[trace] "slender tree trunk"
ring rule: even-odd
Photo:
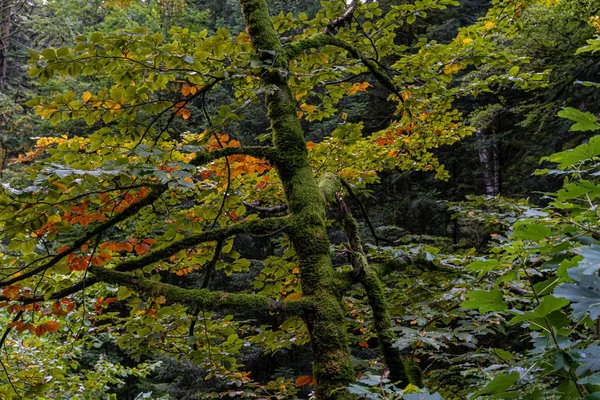
[[[316,381],[316,399],[349,399],[354,397],[345,389],[356,378],[348,346],[347,330],[342,307],[335,293],[334,271],[329,254],[330,244],[326,233],[325,199],[319,188],[309,164],[304,134],[297,116],[297,108],[285,76],[280,72],[288,68],[282,45],[273,26],[265,0],[241,0],[242,8],[248,31],[265,64],[274,65],[262,77],[263,85],[273,88],[266,97],[266,103],[273,133],[274,144],[279,154],[275,164],[286,194],[289,210],[295,222],[289,235],[297,253],[304,296],[312,299],[317,306],[315,312],[305,317],[305,322],[309,330],[314,358],[313,363],[313,375]]]
[[[0,93],[5,91],[8,67],[8,51],[10,31],[10,19],[11,11],[10,0],[0,0],[0,71]]]
[[[486,194],[489,196],[494,196],[499,194],[500,188],[500,165],[495,142],[489,143],[489,139],[487,134],[482,129],[478,129],[476,132],[477,148],[480,160],[483,170],[483,176]]]

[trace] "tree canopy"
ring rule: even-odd
[[[0,146],[2,181],[0,196],[0,392],[8,399],[178,398],[453,399],[471,398],[594,399],[600,392],[598,282],[598,167],[597,106],[600,39],[600,7],[593,0],[397,1],[120,1],[63,0],[40,2],[3,1],[1,9],[0,54]]]

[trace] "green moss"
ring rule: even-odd
[[[373,314],[373,319],[381,353],[390,372],[391,381],[400,382],[401,387],[409,383],[420,383],[420,377],[417,379],[408,373],[400,350],[393,345],[396,339],[388,309],[388,302],[386,297],[385,288],[378,276],[376,269],[370,267],[363,250],[358,230],[358,224],[346,204],[342,202],[341,207],[344,217],[344,228],[350,241],[351,257],[354,273],[364,288]],[[412,368],[411,373],[416,372]]]
[[[319,187],[322,193],[326,200],[326,201],[331,202],[335,200],[335,193],[339,191],[341,186],[341,182],[340,177],[336,175],[328,172],[329,173],[325,173],[319,182]]]
[[[128,260],[118,265],[115,269],[119,271],[133,271],[154,263],[165,259],[184,249],[192,248],[202,243],[216,241],[220,239],[224,239],[239,234],[265,234],[285,229],[290,223],[289,217],[278,217],[262,220],[254,220],[233,225],[224,228],[211,230],[188,236],[183,239],[171,243],[161,248],[147,253],[142,256]]]
[[[178,303],[210,310],[220,310],[227,309],[242,312],[250,310],[261,312],[273,312],[280,311],[300,316],[313,311],[315,307],[310,299],[294,301],[280,302],[265,296],[211,291],[204,289],[186,289],[172,285],[153,281],[132,273],[120,272],[100,267],[92,266],[89,270],[98,280],[132,288],[156,297],[163,296],[170,302]]]
[[[304,316],[310,335],[314,356],[313,364],[317,399],[352,399],[346,388],[355,378],[353,365],[348,347],[348,341],[343,311],[335,290],[334,275],[329,252],[330,244],[326,234],[325,199],[314,177],[309,163],[304,134],[297,113],[297,106],[287,83],[287,74],[280,73],[287,65],[287,58],[270,19],[266,2],[262,0],[242,0],[242,9],[252,41],[265,63],[270,63],[277,67],[264,72],[261,82],[275,89],[266,96],[266,104],[273,134],[273,140],[279,159],[274,163],[284,188],[290,213],[293,222],[286,231],[296,250],[300,269],[300,275],[304,294],[316,306],[314,311]]]

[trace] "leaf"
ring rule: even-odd
[[[582,350],[578,349],[568,351],[567,353],[573,361],[580,363],[579,367],[576,370],[576,374],[580,376],[585,374],[589,372],[593,372],[600,371],[600,346],[591,345],[586,348]]]
[[[571,167],[576,164],[585,161],[590,160],[594,157],[600,155],[600,136],[594,136],[585,144],[580,145],[573,149],[553,154],[550,156],[542,158],[542,162],[546,160],[559,164],[559,168],[564,169]]]
[[[501,374],[497,376],[489,383],[482,389],[474,393],[471,398],[475,399],[480,396],[485,395],[492,395],[499,394],[505,391],[511,387],[515,383],[520,379],[520,375],[517,371],[507,374]]]
[[[467,266],[467,270],[474,271],[484,272],[488,272],[495,269],[501,264],[499,261],[495,260],[479,260],[473,262]]]
[[[315,382],[314,378],[311,376],[301,376],[297,378],[295,383],[296,387],[299,387],[307,385],[313,385]]]
[[[60,330],[60,323],[59,323],[55,321],[49,321],[45,323],[44,322],[44,326],[46,330],[46,331],[51,333],[56,332],[59,328]]]
[[[578,267],[573,271],[580,271],[584,275],[592,275],[597,273],[600,268],[600,246],[594,244],[589,246],[582,246],[573,250],[577,254],[584,258],[578,262]]]
[[[547,226],[541,225],[537,221],[531,220],[524,220],[516,222],[514,226],[513,231],[516,236],[521,239],[536,241],[540,241],[550,236],[551,232],[551,228]]]
[[[92,93],[90,91],[86,91],[82,96],[82,99],[86,105],[89,102],[92,97]]]
[[[545,317],[551,313],[560,309],[564,307],[569,304],[569,300],[561,298],[557,298],[553,296],[548,295],[543,298],[541,302],[533,311],[518,315],[509,321],[512,324],[524,321],[536,319]]]
[[[553,294],[555,297],[564,298],[570,301],[570,305],[573,311],[573,320],[580,320],[585,314],[589,314],[590,318],[596,320],[600,315],[600,278],[596,275],[584,275],[579,268],[573,268],[567,271],[569,276],[576,284],[564,283],[556,287]]]
[[[483,290],[475,290],[466,294],[466,296],[469,300],[462,302],[460,307],[471,309],[479,309],[480,313],[491,312],[504,311],[508,309],[507,305],[503,300],[503,294],[498,290],[485,291]]]
[[[414,393],[406,394],[401,398],[404,400],[444,400],[444,398],[437,392],[431,395],[427,389],[422,389],[424,390],[419,393]]]
[[[583,112],[574,108],[566,107],[557,114],[559,117],[567,119],[571,121],[576,122],[570,129],[570,131],[595,131],[600,129],[600,125],[596,117],[592,114],[588,112]]]

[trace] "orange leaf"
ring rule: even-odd
[[[3,289],[3,293],[5,297],[9,300],[15,300],[19,299],[19,286],[13,285],[11,285],[6,288]]]
[[[307,142],[306,146],[309,150],[314,148],[315,146],[316,148],[316,144],[314,142],[310,141],[308,142]]]
[[[364,347],[362,348],[367,348],[369,347],[367,343],[363,341],[359,342],[358,341],[359,346]]]
[[[187,96],[191,93],[192,89],[189,84],[186,83],[182,85],[181,92],[184,96]]]
[[[58,254],[60,254],[70,249],[70,246],[62,246],[64,247],[60,247],[57,251]]]
[[[148,251],[149,247],[150,247],[147,243],[136,244],[135,249],[136,253],[140,255],[143,254]]]
[[[43,324],[47,332],[51,332],[49,333],[55,332],[60,328],[60,324],[58,322],[54,321],[49,321]]]
[[[301,376],[297,378],[296,383],[295,382],[296,387],[300,387],[306,385],[313,385],[315,382],[314,378],[311,376]]]
[[[35,329],[35,334],[39,337],[45,334],[47,331],[45,327],[45,324],[40,324],[42,325],[38,325]]]

